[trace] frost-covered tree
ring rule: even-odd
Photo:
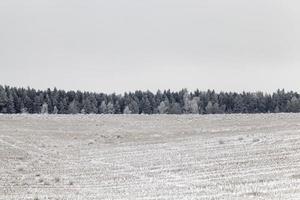
[[[7,107],[7,113],[15,113],[16,111],[14,103],[14,99],[12,95],[13,94],[9,94],[8,96]]]
[[[276,106],[274,111],[275,113],[279,113],[280,111],[279,106]]]
[[[98,112],[97,105],[97,100],[96,100],[94,95],[86,95],[83,101],[83,109],[84,109],[86,113],[96,113]]]
[[[159,104],[158,109],[159,113],[162,114],[166,114],[168,110],[168,107],[166,102],[164,101],[163,101]]]
[[[76,101],[74,100],[69,104],[68,109],[68,113],[71,114],[75,114],[79,113],[79,109]]]
[[[6,113],[7,111],[6,105],[8,100],[6,92],[4,88],[0,85],[0,112],[2,112]]]
[[[214,113],[214,109],[213,104],[211,101],[209,101],[205,109],[207,114],[213,114]]]
[[[221,113],[221,111],[218,103],[214,103],[213,106],[213,114]]]
[[[189,104],[190,108],[189,108],[191,113],[195,114],[199,114],[199,109],[198,104],[199,98],[198,97],[194,97],[190,102],[189,100]]]
[[[108,113],[107,110],[107,106],[105,101],[102,101],[100,106],[99,109],[99,113],[103,114],[107,114]]]
[[[121,114],[121,112],[122,114],[120,105],[119,101],[116,101],[114,105],[113,103],[114,109],[114,113],[117,114]]]
[[[184,112],[188,114],[189,113],[196,114],[200,113],[199,112],[198,102],[200,101],[200,98],[199,97],[195,97],[191,98],[191,96],[188,92],[187,90],[184,90],[183,98],[184,106]]]
[[[26,107],[22,107],[21,110],[21,114],[27,114],[28,112],[27,108]]]
[[[58,110],[57,106],[54,106],[53,113],[54,114],[58,114]]]
[[[234,101],[233,99],[234,105],[233,112],[236,113],[243,113],[245,111],[245,107],[243,101],[243,97],[242,99],[241,95],[236,95],[238,96],[234,97]]]
[[[300,112],[300,100],[296,97],[294,96],[290,101],[288,101],[287,105],[287,109],[289,112],[293,112],[297,113],[295,112]]]
[[[123,112],[125,114],[131,114],[132,113],[129,108],[130,107],[126,106]]]
[[[112,102],[109,102],[107,105],[107,113],[110,114],[114,114],[115,110],[114,111],[114,106]]]
[[[143,96],[142,103],[142,113],[147,114],[151,114],[152,112],[152,110],[150,102],[148,98],[147,97],[146,95],[144,98]]]
[[[190,99],[190,95],[186,89],[182,92],[184,92],[183,97],[184,106],[183,109],[185,113],[191,113],[191,108]]]
[[[214,104],[210,101],[209,101],[206,107],[206,109],[205,109],[207,114],[219,114],[224,112],[222,111],[226,109],[225,108],[224,106],[220,107],[218,103],[214,103]]]
[[[30,113],[34,113],[33,110],[33,104],[34,106],[33,102],[33,98],[32,100],[27,94],[25,94],[24,103],[25,109],[26,107],[26,112]]]
[[[41,114],[48,114],[48,104],[45,102],[44,102],[41,108]]]
[[[179,103],[173,103],[169,106],[171,107],[168,109],[168,114],[182,114],[182,110]]]
[[[34,97],[33,110],[34,113],[41,113],[41,109],[44,101],[43,98],[43,94],[41,94],[39,95]]]
[[[256,113],[279,112],[300,112],[300,94],[293,92],[287,92],[284,90],[278,90],[272,94],[265,94],[261,92],[249,93],[237,93],[225,92],[217,93],[213,90],[188,92],[186,89],[178,92],[173,92],[169,90],[161,91],[154,93],[147,91],[136,91],[132,93],[126,93],[122,95],[95,93],[75,91],[53,90],[48,89],[44,91],[37,90],[29,88],[17,88],[0,85],[0,113],[41,113],[43,102],[48,103],[48,113],[68,114],[73,113],[123,113],[127,105],[132,114],[145,113],[151,114],[154,113],[179,114],[198,113],[209,113],[213,114],[218,113]]]
[[[139,114],[139,107],[136,101],[132,99],[129,104],[129,106],[128,104],[130,111],[131,109],[132,114]]]
[[[216,107],[218,107],[218,109],[217,113],[222,114],[224,114],[226,111],[226,105],[223,105],[219,106],[219,104],[216,104]]]

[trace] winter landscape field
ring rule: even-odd
[[[240,115],[235,115],[0,115],[0,200],[32,200],[49,199],[68,200],[136,199],[300,199],[300,114],[270,114]]]

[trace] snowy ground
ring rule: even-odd
[[[262,199],[300,199],[300,114],[268,114],[266,115],[226,115],[196,116],[192,115],[170,116],[154,115],[150,116],[140,115],[68,115],[57,116],[49,115],[0,115],[0,200],[47,199],[71,200],[130,199]]]

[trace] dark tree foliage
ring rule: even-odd
[[[43,91],[30,88],[19,88],[0,85],[0,113],[38,113],[61,114],[74,114],[81,113],[88,114],[92,113],[97,114],[120,114],[124,113],[139,114],[186,114],[190,113],[195,114],[247,113],[267,113],[290,112],[300,112],[300,94],[293,92],[287,92],[284,90],[278,90],[272,94],[267,94],[260,92],[251,93],[247,92],[240,93],[226,92],[216,93],[214,90],[202,91],[197,90],[192,93],[185,89],[178,92],[174,92],[169,90],[161,91],[160,90],[155,93],[148,91],[138,91],[127,93],[123,95],[96,93],[76,91],[71,91],[57,90],[56,88]]]

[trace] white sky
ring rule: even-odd
[[[213,89],[227,91],[263,91],[270,92],[280,88],[299,91],[300,81],[300,1],[293,0],[150,0],[28,0],[2,0],[0,4],[0,84],[7,84],[13,86],[29,86],[40,89],[57,87],[63,89],[76,89],[110,93],[114,92],[121,93],[125,91],[167,89],[178,90],[182,88],[206,90]]]

